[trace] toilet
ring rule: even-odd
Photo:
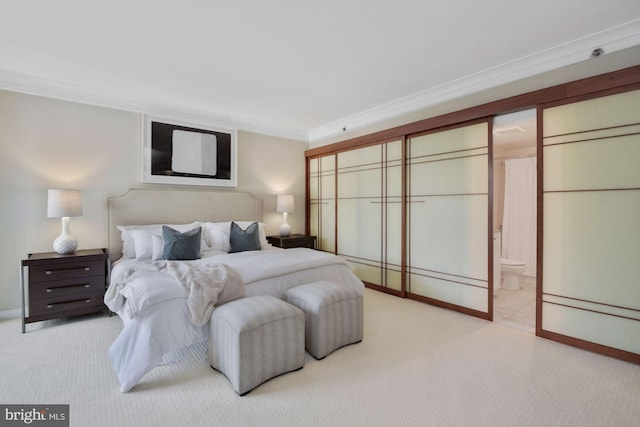
[[[505,258],[501,258],[501,275],[502,279],[501,288],[509,290],[516,290],[520,289],[520,282],[526,267],[524,261]]]

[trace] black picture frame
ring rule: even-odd
[[[151,116],[145,116],[143,158],[143,182],[169,184],[216,186],[237,187],[237,131],[233,129],[227,129]]]

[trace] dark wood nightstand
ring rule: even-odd
[[[311,236],[300,234],[292,234],[287,237],[283,237],[278,235],[272,236],[267,236],[268,242],[274,246],[282,248],[289,248],[302,247],[314,249],[316,248],[316,236]]]
[[[63,255],[53,252],[29,254],[27,258],[21,261],[22,321],[22,334],[26,331],[26,323],[79,315],[106,310],[103,300],[107,283],[109,257],[107,249],[79,250],[72,254]],[[28,295],[25,295],[25,282],[24,271],[26,266],[28,270]],[[29,311],[27,317],[26,310],[27,302]]]

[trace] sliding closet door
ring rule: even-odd
[[[335,232],[335,199],[336,177],[335,170],[336,155],[322,156],[324,157],[314,158],[309,160],[309,199],[310,203],[309,210],[309,226],[310,234],[317,236],[317,248],[324,251],[331,252],[335,252],[336,247]]]
[[[402,236],[402,208],[401,201],[402,179],[402,141],[395,141],[338,153],[337,166],[338,189],[337,198],[337,218],[338,254],[350,263],[352,269],[360,279],[370,284],[378,286],[397,294],[402,290],[401,260]]]
[[[539,335],[640,363],[640,89],[567,104],[538,108],[543,128],[542,148],[543,172],[538,186],[542,189],[543,205],[539,213],[543,231],[538,243],[543,255],[538,278],[542,278],[537,330]]]
[[[407,140],[407,292],[411,297],[485,318],[490,319],[489,278],[490,249],[492,242],[489,238],[490,212],[489,194],[490,124],[487,120],[478,123],[413,137]]]

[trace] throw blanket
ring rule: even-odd
[[[214,307],[244,296],[244,283],[242,277],[232,268],[224,264],[214,263],[212,259],[209,263],[195,263],[167,261],[131,265],[124,269],[118,271],[117,276],[112,278],[111,283],[105,295],[104,301],[111,311],[116,312],[124,308],[130,317],[134,317],[149,306],[170,299],[186,297],[192,323],[198,327],[208,322]]]

